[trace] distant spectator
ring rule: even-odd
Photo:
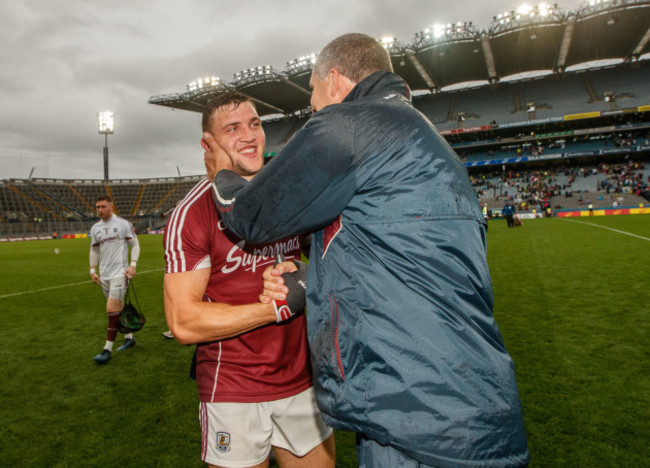
[[[514,221],[515,208],[513,204],[509,201],[506,201],[506,204],[504,205],[502,213],[506,219],[508,227],[511,228],[515,226]]]

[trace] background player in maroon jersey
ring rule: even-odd
[[[273,304],[257,302],[262,289],[262,273],[280,253],[288,260],[300,258],[301,240],[298,235],[267,244],[251,245],[228,231],[220,220],[214,205],[211,182],[214,177],[214,163],[206,158],[207,178],[198,183],[175,209],[166,226],[164,240],[166,264],[164,291],[166,317],[171,330],[178,341],[184,344],[197,344],[196,375],[199,394],[202,435],[202,460],[216,466],[267,466],[271,445],[281,466],[312,467],[334,467],[334,443],[331,429],[324,425],[313,393],[304,313],[283,321],[278,317]],[[265,138],[259,117],[251,101],[239,93],[226,93],[207,104],[203,117],[203,131],[211,133],[230,154],[237,173],[249,179],[262,169]]]

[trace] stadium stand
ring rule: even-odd
[[[495,16],[489,27],[481,31],[467,22],[419,31],[408,45],[395,39],[384,42],[396,70],[412,88],[414,106],[426,115],[457,152],[467,167],[480,200],[490,207],[501,208],[505,197],[515,197],[520,208],[536,209],[538,204],[549,203],[554,209],[573,208],[584,209],[586,200],[598,207],[637,206],[650,203],[648,159],[650,147],[650,0],[587,1],[574,11],[563,12],[556,6],[535,7],[525,14],[516,10]],[[110,181],[106,186],[102,180],[7,179],[0,181],[0,237],[38,233],[86,232],[95,220],[93,206],[98,194],[108,192],[114,199],[118,213],[132,221],[141,232],[164,225],[165,217],[201,176],[192,177]],[[200,112],[211,97],[233,88],[255,99],[267,136],[266,156],[273,157],[309,118],[309,79],[315,58],[311,55],[289,61],[284,72],[269,66],[250,68],[236,74],[230,84],[216,77],[194,81],[183,92],[150,97],[149,104]]]
[[[493,122],[499,125],[518,123],[555,118],[563,120],[566,115],[594,112],[608,112],[639,107],[650,104],[650,89],[647,85],[650,64],[640,63],[635,66],[623,65],[611,68],[575,72],[561,75],[548,75],[541,77],[459,91],[442,93],[428,97],[415,98],[414,103],[441,130],[447,130],[488,125]],[[461,113],[465,117],[463,125],[459,125],[457,117]],[[436,101],[442,104],[435,106]],[[529,112],[531,105],[534,111]]]
[[[441,128],[440,124],[449,121],[453,121],[455,104],[451,94],[447,93],[443,94],[439,93],[424,96],[418,99],[418,109],[429,118],[430,121],[436,125],[439,129]]]
[[[470,146],[461,144],[454,145],[464,161],[470,164],[486,161],[522,157],[530,157],[563,158],[575,155],[597,155],[615,152],[627,153],[638,148],[646,148],[650,142],[650,134],[647,129],[641,127],[632,131],[621,133],[615,129],[608,133],[604,131],[590,135],[578,135],[572,131],[564,132],[559,136],[552,133],[534,136],[523,141],[519,139],[515,141],[499,144],[484,142],[476,142]]]
[[[103,180],[8,179],[0,181],[0,236],[60,233],[85,233],[97,220],[94,208],[95,198],[106,192],[113,198],[117,213],[131,221],[139,232],[158,229],[165,223],[166,217],[175,206],[198,181],[202,176],[187,177],[158,179],[112,180],[106,186]]]
[[[622,163],[591,165],[564,165],[538,170],[528,170],[524,168],[518,170],[496,171],[471,176],[471,180],[481,202],[491,209],[500,209],[507,200],[513,200],[518,211],[541,211],[542,204],[547,201],[553,210],[570,209],[586,209],[590,203],[595,208],[626,207],[635,207],[650,200],[647,187],[649,183],[650,170],[645,169],[645,161],[628,160]]]
[[[577,74],[571,74],[571,75],[547,77],[546,79],[520,83],[521,98],[524,103],[534,103],[536,110],[536,117],[540,119],[551,117],[558,117],[568,114],[583,112],[588,112],[593,109],[589,106],[590,102],[590,97],[587,88],[582,77]]]
[[[306,121],[306,118],[302,119],[287,119],[283,118],[279,120],[268,121],[264,124],[264,128],[266,136],[266,153],[274,153],[280,150],[297,130],[301,128]]]
[[[617,108],[633,107],[647,104],[650,100],[650,89],[647,82],[648,74],[647,69],[648,63],[642,63],[637,67],[628,67],[623,74],[619,68],[613,68],[596,71],[590,74],[590,79],[598,96],[604,98],[608,92],[613,102],[617,103]]]
[[[453,109],[447,114],[445,122],[432,121],[441,129],[469,127],[489,125],[492,121],[499,122],[512,122],[515,111],[514,98],[512,87],[507,85],[496,86],[455,93],[450,100],[453,102]],[[419,99],[415,103],[419,107]]]

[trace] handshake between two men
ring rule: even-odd
[[[306,305],[305,295],[306,291],[308,266],[304,263],[300,261],[286,261],[282,254],[278,254],[273,267],[267,269],[263,274],[264,282],[264,290],[260,297],[260,302],[267,303],[272,302],[278,323],[288,320],[296,314],[302,312]]]

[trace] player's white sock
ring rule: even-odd
[[[113,347],[114,343],[113,341],[106,341],[106,343],[104,347],[104,349],[112,352]]]
[[[132,339],[133,339],[133,333],[128,333],[124,335],[125,339],[125,340]]]

